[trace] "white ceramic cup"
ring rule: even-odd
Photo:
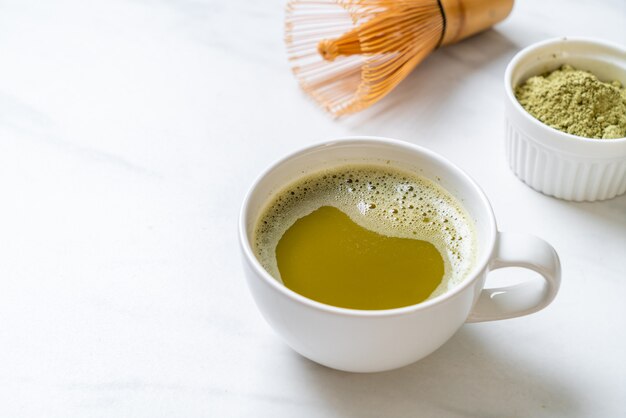
[[[297,352],[314,361],[332,368],[354,372],[376,372],[402,367],[423,358],[444,344],[464,323],[505,319],[529,314],[545,308],[554,298],[560,285],[560,262],[555,250],[543,240],[526,234],[505,234],[497,231],[495,218],[487,198],[477,184],[457,166],[429,150],[397,140],[369,137],[354,137],[340,139],[311,146],[296,152],[271,165],[253,184],[243,203],[239,224],[239,235],[248,285],[261,313],[278,334]],[[358,310],[341,308],[320,303],[293,292],[272,276],[261,266],[252,249],[254,227],[262,211],[278,190],[305,174],[351,163],[384,164],[388,162],[394,167],[428,178],[438,183],[460,201],[475,223],[478,252],[474,268],[462,282],[446,293],[416,305],[386,310]],[[513,286],[484,289],[487,272],[503,267],[523,267],[537,272],[542,276]]]

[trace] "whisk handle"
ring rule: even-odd
[[[445,15],[446,27],[441,44],[446,45],[454,43],[487,29],[506,18],[512,10],[514,0],[440,0]]]

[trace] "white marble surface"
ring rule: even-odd
[[[356,117],[332,121],[300,92],[288,69],[282,42],[283,1],[174,0],[170,1],[70,0],[65,1],[1,0],[0,15],[0,417],[492,417],[626,417],[626,196],[600,203],[570,203],[540,195],[519,182],[508,169],[503,158],[502,74],[509,59],[522,47],[544,38],[562,35],[592,36],[626,43],[626,5],[624,1],[519,0],[511,17],[494,30],[434,54],[382,103]],[[439,351],[410,367],[376,375],[353,375],[326,369],[297,356],[274,335],[257,311],[243,280],[236,237],[236,221],[243,194],[260,170],[285,153],[315,141],[353,134],[390,136],[429,147],[462,166],[482,185],[493,204],[501,230],[531,232],[553,243],[563,259],[563,286],[556,302],[546,310],[525,318],[466,326]]]

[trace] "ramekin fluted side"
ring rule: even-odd
[[[548,148],[532,139],[519,130],[508,118],[506,124],[506,155],[510,167],[517,177],[532,188],[545,194],[566,200],[579,201],[594,201],[610,199],[626,192],[626,160],[618,158],[614,160],[600,159],[590,159],[569,155],[560,151]]]

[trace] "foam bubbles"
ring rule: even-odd
[[[276,193],[263,212],[255,228],[254,249],[259,261],[272,276],[280,280],[275,253],[278,242],[287,229],[298,219],[309,214],[322,206],[333,206],[344,212],[356,223],[368,229],[387,236],[425,240],[431,242],[443,256],[445,272],[441,285],[431,294],[430,298],[445,292],[463,280],[474,264],[476,247],[473,223],[465,211],[452,195],[430,180],[385,166],[377,166],[369,164],[344,166],[311,174],[292,183]]]

